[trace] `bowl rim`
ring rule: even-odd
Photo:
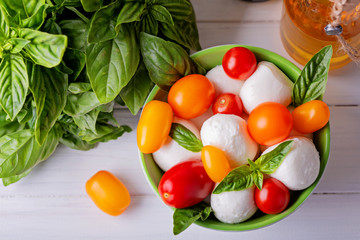
[[[298,209],[301,204],[310,196],[318,184],[326,168],[330,152],[330,125],[328,121],[327,125],[320,130],[314,133],[313,140],[320,155],[320,170],[317,179],[307,188],[300,191],[296,191],[299,195],[294,203],[281,213],[272,215],[264,214],[261,221],[255,221],[259,218],[250,219],[237,224],[229,224],[223,223],[216,219],[209,219],[205,221],[196,221],[195,223],[200,226],[211,229],[227,231],[243,231],[254,230],[269,226],[285,218]],[[250,49],[256,56],[257,60],[265,58],[269,61],[273,63],[278,67],[293,81],[295,80],[288,76],[290,75],[300,75],[301,70],[297,66],[287,59],[282,56],[271,51],[263,48],[246,45],[234,44],[228,44],[211,47],[201,50],[191,55],[191,58],[196,61],[210,53],[217,54],[224,52],[224,53],[231,48],[236,47],[244,47]],[[138,152],[142,169],[146,179],[151,188],[158,198],[163,202],[157,189],[158,188],[151,176],[149,171],[146,167],[144,154],[138,149]],[[161,90],[156,84],[145,101],[144,105],[153,99]],[[203,66],[208,71],[212,66]],[[242,223],[248,223],[245,225]]]

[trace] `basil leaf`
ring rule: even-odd
[[[173,1],[159,0],[158,3],[166,8],[170,13],[174,21],[174,25],[167,23],[162,22],[161,26],[161,30],[164,35],[189,49],[196,50],[200,50],[201,48],[199,41],[198,31],[197,29],[196,22],[195,13],[191,4],[190,1],[184,0],[177,1]]]
[[[126,105],[133,115],[136,115],[139,110],[143,106],[148,95],[153,86],[153,84],[150,78],[147,70],[143,62],[141,62],[138,67],[136,72],[128,84],[121,90],[120,95],[122,99]]]
[[[0,150],[1,148],[0,155],[0,165],[4,162],[14,154],[34,136],[34,134],[33,130],[29,129],[25,129],[16,132],[5,135],[0,138]]]
[[[125,3],[120,12],[117,18],[116,25],[117,30],[119,28],[121,24],[126,23],[128,23],[141,20],[141,17],[144,12],[146,6],[144,3],[138,2],[129,2]]]
[[[55,21],[53,18],[48,18],[50,19],[47,19],[41,28],[41,30],[49,33],[56,34],[61,34],[62,32],[60,27]]]
[[[170,13],[164,6],[158,5],[152,5],[150,9],[150,13],[157,21],[169,24],[173,26],[174,26],[174,22],[172,17]]]
[[[64,133],[61,139],[60,140],[61,143],[73,149],[80,150],[89,150],[95,147],[95,144],[91,144],[83,140],[82,139],[79,135],[80,131],[81,131],[74,123],[72,118],[66,115],[65,115],[60,119],[60,123],[63,129],[64,129]]]
[[[250,168],[251,171],[254,171],[259,169],[259,165],[258,167],[257,163],[253,162],[252,160],[248,159],[248,161]]]
[[[329,69],[332,52],[332,46],[330,45],[325,47],[313,56],[303,69],[299,77],[296,81],[293,87],[292,98],[294,107],[298,106],[309,101],[314,100],[323,95],[325,91],[327,81],[327,77]]]
[[[28,175],[31,171],[33,169],[28,169],[28,170],[20,174],[11,176],[10,177],[2,178],[3,185],[6,187],[7,186],[16,182],[17,182]]]
[[[34,116],[34,112],[36,114],[33,108],[32,107],[28,109],[23,108],[19,113],[17,116],[17,119],[20,124],[24,124],[31,120]]]
[[[213,192],[215,194],[219,194],[223,192],[232,191],[239,191],[250,187],[254,185],[254,178],[253,171],[251,171],[249,166],[245,165],[243,165],[232,170],[216,187]]]
[[[100,112],[98,109],[94,109],[88,113],[80,116],[74,116],[73,118],[76,125],[82,130],[89,130],[96,134],[96,124],[98,116]]]
[[[178,45],[172,42],[163,40],[163,39],[144,33],[140,33],[140,43],[142,55],[147,69],[148,69],[151,80],[161,88],[164,90],[168,91],[170,88],[176,81],[184,76],[194,73],[197,73],[197,69],[196,66],[189,56],[185,50]]]
[[[64,20],[59,22],[59,25],[63,34],[65,34],[68,38],[68,46],[73,49],[84,50],[86,50],[85,49],[87,45],[87,27],[86,23],[82,20],[78,19],[72,19],[70,20]]]
[[[74,94],[78,94],[90,91],[91,90],[91,86],[90,83],[80,82],[76,83],[71,83],[68,88],[69,91]]]
[[[29,130],[22,130],[16,133],[12,134],[13,139],[17,133],[17,137],[23,137],[27,141],[22,141],[23,145],[14,145],[10,156],[9,154],[6,158],[0,155],[0,177],[5,178],[10,177],[15,175],[19,175],[24,173],[33,167],[40,162],[48,158],[55,150],[60,138],[63,133],[61,128],[58,124],[50,131],[43,145],[39,145],[36,141],[33,131]],[[5,151],[9,150],[5,145]]]
[[[211,207],[206,204],[202,202],[194,206],[187,208],[179,209],[175,209],[173,216],[173,231],[174,235],[177,235],[187,229],[191,224],[200,219],[204,221],[209,217],[212,211]]]
[[[13,45],[13,46],[10,52],[14,54],[18,53],[29,43],[31,42],[29,41],[24,39],[18,38],[13,38],[8,41]]]
[[[57,8],[59,9],[63,7],[80,7],[81,5],[81,4],[80,0],[55,0],[53,1],[57,4]]]
[[[192,21],[191,17],[193,10],[192,6],[190,2],[191,1],[185,0],[169,1],[167,0],[156,0],[156,4],[158,4],[165,7],[170,13],[171,14],[173,19],[176,20],[181,20]]]
[[[120,6],[120,2],[119,1],[115,1],[115,2],[101,8],[96,12],[92,18],[90,25],[88,36],[88,42],[91,43],[97,43],[115,38],[117,33],[115,29],[116,23],[116,14],[119,10]]]
[[[161,30],[164,35],[169,38],[175,41],[189,49],[195,50],[196,51],[201,50],[201,47],[199,41],[199,36],[196,24],[195,15],[193,12],[193,21],[189,22],[184,20],[174,20],[174,26],[164,23],[161,24]]]
[[[22,20],[21,27],[26,28],[39,29],[42,25],[43,24],[46,17],[46,12],[49,6],[50,5],[44,4],[43,4],[29,17]]]
[[[97,107],[101,105],[94,92],[83,92],[85,93],[77,94],[70,94],[68,95],[66,104],[64,110],[64,112],[70,116],[74,117],[75,116],[80,116],[85,114],[89,112]]]
[[[130,25],[123,24],[118,35],[115,39],[90,45],[86,50],[86,63],[87,71],[91,84],[93,90],[101,103],[106,103],[112,101],[120,92],[123,87],[127,85],[136,71],[140,60],[139,49],[137,43],[134,29],[130,27]]]
[[[113,115],[113,112],[100,112],[97,120],[98,123],[108,123],[114,126],[119,127],[120,127],[120,125]]]
[[[14,120],[16,116],[20,111],[25,102],[26,97],[28,89],[29,83],[28,75],[26,65],[22,57],[14,54],[4,56],[0,64],[0,102],[1,106],[10,118],[12,120]]]
[[[263,173],[260,172],[262,171],[256,170],[251,174],[253,174],[254,182],[258,189],[261,190],[263,185],[263,177],[264,179]]]
[[[68,67],[67,67],[66,63],[62,60],[59,65],[58,65],[53,69],[55,69],[61,73],[66,74],[71,74],[73,73],[72,69],[71,69]]]
[[[8,21],[8,17],[6,13],[3,9],[4,8],[0,7],[0,41],[2,42],[8,38],[9,38],[10,34],[10,29]]]
[[[115,127],[111,125],[107,124],[97,124],[96,127],[96,134],[92,131],[88,130],[80,132],[79,136],[83,137],[81,138],[91,144],[93,144],[99,142],[108,142],[106,141],[114,140],[121,136],[126,132],[131,132],[132,129],[130,127],[126,126]]]
[[[97,107],[96,109],[97,109],[101,112],[112,113],[114,108],[114,101],[110,102],[106,104],[103,104]],[[116,123],[115,125],[117,125]]]
[[[140,30],[138,31],[142,32],[147,33],[151,35],[156,36],[158,33],[158,23],[154,17],[152,15],[148,14],[149,15],[146,15],[138,25],[140,26]]]
[[[36,112],[35,133],[36,139],[41,146],[43,144],[50,130],[54,125],[64,108],[66,103],[66,91],[68,86],[68,82],[67,75],[59,72],[54,69],[43,68],[42,66],[34,65],[30,82],[30,89],[33,95],[36,107]]]
[[[69,76],[69,81],[75,81],[79,76],[83,69],[84,69],[86,61],[86,56],[84,52],[80,50],[75,49],[67,48],[65,53],[63,57],[63,60],[66,64],[72,71]]]
[[[177,123],[172,123],[171,129],[169,135],[172,139],[176,141],[179,145],[188,150],[194,152],[199,152],[202,150],[203,146],[201,140],[197,138],[195,134],[191,132],[191,131],[181,124]]]
[[[20,19],[25,19],[31,16],[33,16],[40,7],[45,4],[45,0],[0,0],[0,3],[10,16],[14,17],[14,16],[18,15],[22,18]]]
[[[0,137],[7,135],[11,133],[16,132],[23,129],[25,126],[26,125],[20,124],[18,123],[20,122],[7,120],[7,115],[0,107]]]
[[[61,143],[68,147],[73,149],[78,150],[86,151],[92,149],[96,146],[95,144],[91,144],[83,140],[76,134],[71,133],[66,131],[60,140]]]
[[[260,156],[255,162],[259,167],[260,171],[263,173],[270,174],[274,172],[279,167],[283,160],[289,152],[291,149],[293,140],[289,140],[291,141],[286,141],[280,144],[273,150],[265,154]]]
[[[64,35],[56,35],[38,31],[30,29],[20,29],[20,37],[30,41],[24,48],[34,62],[39,65],[50,68],[54,67],[60,63],[64,54],[65,50],[67,46],[67,37]]]
[[[86,12],[92,12],[96,11],[102,6],[103,2],[103,0],[81,0],[81,3],[83,7]]]

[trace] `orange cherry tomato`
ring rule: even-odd
[[[213,85],[205,76],[198,74],[191,74],[180,79],[172,86],[169,92],[168,97],[168,102],[171,106],[176,116],[185,119],[189,119],[197,117],[203,114],[211,105],[215,95],[215,89]]]
[[[202,147],[201,156],[201,158],[206,172],[212,181],[217,182],[221,182],[226,175],[231,171],[231,168],[228,160],[225,153],[220,149],[216,147],[209,145]]]
[[[86,192],[97,206],[100,209],[106,213],[113,216],[117,216],[124,212],[129,205],[131,201],[130,195],[127,189],[123,183],[111,173],[103,170],[98,172],[87,181],[86,186]]]
[[[165,143],[170,131],[173,118],[173,112],[171,107],[168,103],[156,100],[153,100],[146,104],[142,112],[137,128],[137,144],[140,151],[144,153],[152,153],[158,150]]]
[[[248,128],[251,135],[256,142],[260,144],[268,146],[273,145],[282,141],[288,137],[292,129],[293,123],[291,114],[287,108],[283,105],[278,103],[272,102],[267,102],[259,105],[250,113],[248,121]]]
[[[312,133],[320,129],[326,125],[329,120],[330,114],[329,107],[322,101],[318,100],[314,100],[303,104],[295,108],[292,113],[294,125],[294,129],[301,133]]]

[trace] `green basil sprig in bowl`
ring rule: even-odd
[[[228,231],[240,231],[253,230],[267,226],[283,219],[295,211],[307,198],[314,190],[322,176],[328,161],[330,146],[330,128],[328,123],[325,127],[313,134],[313,140],[320,155],[320,171],[316,180],[311,186],[304,190],[300,191],[293,191],[291,197],[289,205],[286,210],[281,213],[273,215],[264,214],[259,211],[247,221],[236,224],[228,224],[220,222],[211,214],[204,222],[200,217],[195,219],[201,219],[194,223],[207,228]],[[322,70],[326,69],[326,61],[319,61],[322,59],[327,59],[331,50],[329,47],[325,48],[316,56],[318,61],[314,65],[314,62],[309,63],[305,68],[310,71],[302,71],[296,66],[288,60],[279,55],[268,50],[252,46],[236,45],[223,45],[202,50],[191,55],[191,59],[207,71],[222,63],[222,59],[225,53],[231,48],[240,46],[248,48],[255,54],[257,61],[268,61],[273,63],[281,70],[294,82],[298,80],[301,84],[306,85],[309,77],[315,77],[308,75],[315,72],[324,73]],[[159,197],[157,187],[164,172],[157,166],[153,159],[151,154],[144,154],[139,152],[140,159],[142,167],[149,184]],[[299,94],[292,97],[296,99],[295,105],[310,100],[306,97],[311,96],[317,98],[321,98],[323,94],[322,88],[317,88],[318,85],[314,84],[312,86],[300,87],[300,89],[294,88],[297,92],[292,95]],[[164,91],[156,85],[148,97],[147,102],[155,99],[166,101],[166,91]],[[316,77],[319,77],[319,83],[326,84],[326,74],[317,74]],[[310,94],[310,90],[317,94]]]

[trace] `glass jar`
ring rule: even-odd
[[[285,48],[289,55],[302,65],[306,64],[315,53],[325,46],[331,44],[333,47],[333,55],[330,67],[332,69],[339,68],[352,61],[343,49],[336,36],[327,35],[324,28],[333,21],[333,14],[332,14],[334,2],[330,0],[284,0],[282,16],[280,26],[281,39]],[[359,0],[347,0],[350,4],[344,5],[343,11],[340,13],[342,30],[343,28],[342,37],[353,46],[360,46],[360,5]]]

